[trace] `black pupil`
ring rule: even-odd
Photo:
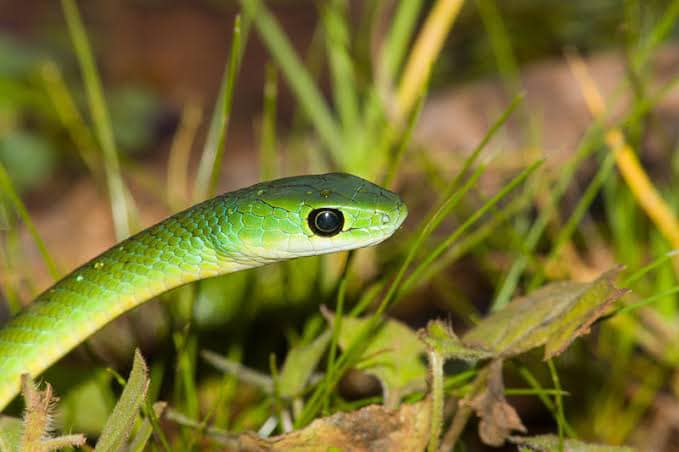
[[[309,216],[309,223],[313,232],[319,235],[328,236],[334,235],[341,231],[343,224],[343,216],[341,212],[335,209],[319,209],[311,212]]]

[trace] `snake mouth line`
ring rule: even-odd
[[[397,206],[398,213],[398,217],[396,221],[396,225],[394,229],[395,230],[397,230],[401,228],[406,219],[408,215],[408,210],[406,204],[402,201],[400,201]]]

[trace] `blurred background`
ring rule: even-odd
[[[234,21],[247,1],[104,0],[77,3],[105,94],[129,219],[123,227],[111,203],[111,168],[60,2],[0,0],[0,160],[55,264],[52,272],[24,221],[15,213],[5,184],[1,194],[0,324],[61,275],[111,246],[128,229],[135,232],[210,194],[201,169],[210,141],[208,130],[230,68],[237,68],[221,160],[212,161],[219,193],[275,177],[340,170],[387,183],[407,200],[411,214],[400,238],[379,249],[358,253],[351,267],[348,302],[355,305],[377,281],[388,280],[404,259],[426,215],[517,94],[524,97],[483,151],[480,162],[487,167],[427,246],[433,248],[532,162],[545,158],[539,175],[493,207],[477,230],[467,231],[435,264],[432,270],[405,290],[391,314],[417,329],[433,318],[445,318],[463,332],[500,299],[505,301],[551,279],[590,280],[620,262],[633,272],[676,247],[640,206],[610,158],[602,130],[619,126],[660,194],[677,213],[679,201],[679,90],[673,87],[679,73],[679,2],[664,0],[533,0],[464,2],[434,61],[426,88],[403,110],[397,86],[417,36],[436,1],[416,1],[401,42],[392,37],[402,8],[399,1],[270,1],[264,3],[299,59],[296,67],[258,20],[240,16],[240,59],[234,63]],[[197,416],[222,381],[197,356],[197,350],[209,348],[268,373],[271,351],[282,360],[289,345],[309,340],[322,323],[318,302],[332,306],[345,256],[287,264],[203,283],[192,292],[172,293],[175,302],[147,304],[111,326],[46,376],[64,396],[61,423],[73,431],[98,432],[117,392],[105,364],[127,373],[136,344],[153,364],[154,394]],[[679,450],[679,311],[676,302],[677,273],[670,258],[634,288],[641,298],[661,295],[642,312],[577,342],[558,362],[563,387],[569,392],[566,415],[580,438],[615,444],[652,445],[647,450]],[[255,390],[231,395],[233,409],[223,415],[233,430],[256,429],[266,418]],[[536,396],[511,398],[530,433],[553,432],[556,425]],[[360,375],[343,381],[347,401],[379,394],[379,384]],[[607,109],[600,121],[578,73],[578,62],[584,64]],[[200,383],[189,396],[179,382],[183,364]],[[538,354],[525,358],[540,380],[550,381]],[[467,428],[464,440],[470,450],[481,447],[474,428]],[[315,91],[326,104],[313,111]],[[508,385],[522,381],[507,371]],[[88,416],[81,406],[88,399]]]

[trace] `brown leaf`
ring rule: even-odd
[[[481,392],[475,395],[471,401],[463,400],[462,402],[472,407],[480,419],[479,428],[479,436],[484,443],[493,446],[501,446],[509,436],[512,430],[526,431],[516,411],[506,400],[504,396],[504,387],[502,377],[502,360],[496,360],[491,363],[488,368],[487,384]]]
[[[276,437],[265,439],[250,433],[242,434],[234,447],[244,451],[308,451],[327,450],[334,447],[346,452],[379,451],[415,451],[419,452],[425,449],[429,436],[431,405],[430,398],[414,404],[402,404],[399,409],[391,410],[379,405],[372,405],[353,412],[335,414],[325,418],[318,419],[304,429]]]

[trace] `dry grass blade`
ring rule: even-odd
[[[408,60],[399,86],[397,95],[396,118],[400,120],[408,115],[414,106],[428,82],[432,66],[440,52],[444,41],[463,4],[463,0],[438,0],[431,11],[421,31],[418,36]]]
[[[640,163],[634,151],[627,142],[621,130],[617,127],[611,127],[605,134],[605,142],[615,157],[617,165],[624,179],[641,208],[643,209],[659,230],[674,248],[679,248],[679,221],[669,205],[660,195]],[[575,53],[570,53],[568,59],[571,69],[579,85],[591,113],[595,119],[602,117],[606,114],[606,107],[603,98],[584,61]],[[679,276],[679,258],[674,258],[675,270]]]

